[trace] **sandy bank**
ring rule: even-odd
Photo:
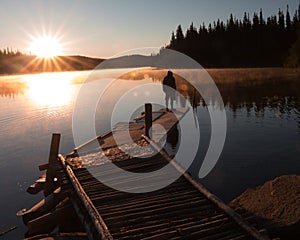
[[[256,216],[258,223],[267,229],[272,237],[279,237],[282,239],[299,239],[300,235],[300,176],[296,175],[284,175],[267,182],[262,185],[255,188],[247,190],[228,204],[233,208],[237,209],[241,208]]]

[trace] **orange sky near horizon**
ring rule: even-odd
[[[128,1],[114,0],[110,1],[98,0],[82,1],[76,0],[54,1],[44,1],[32,0],[22,1],[12,0],[8,1],[4,0],[1,4],[0,12],[1,18],[0,24],[1,36],[0,49],[8,47],[28,53],[33,49],[32,45],[33,39],[42,36],[57,39],[63,49],[62,54],[71,55],[82,55],[96,57],[108,58],[116,54],[136,48],[151,47],[162,47],[169,43],[171,32],[175,30],[180,23],[184,31],[193,22],[197,28],[203,23],[207,24],[218,19],[226,21],[231,13],[240,20],[245,12],[249,12],[250,16],[262,8],[265,17],[276,14],[279,8],[285,12],[288,4],[292,17],[299,4],[299,0],[275,0],[247,1],[227,0],[223,1],[213,0],[192,0],[186,1],[182,0],[146,1],[132,0]],[[50,46],[46,43],[40,43],[44,51],[43,55],[49,55]]]

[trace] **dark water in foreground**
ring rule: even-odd
[[[72,132],[72,113],[77,94],[81,86],[80,82],[88,76],[90,72],[70,72],[64,73],[39,74],[22,76],[0,77],[0,187],[1,191],[0,218],[0,231],[15,225],[19,228],[3,237],[3,239],[21,239],[26,230],[21,220],[15,215],[18,210],[30,207],[42,198],[42,195],[33,196],[26,193],[26,188],[41,174],[38,170],[37,165],[47,162],[51,133],[56,132],[62,133],[60,152],[65,154],[71,151],[74,147]],[[218,163],[210,174],[200,181],[210,190],[223,200],[228,201],[237,196],[247,188],[256,186],[283,174],[300,174],[300,78],[299,81],[278,81],[274,82],[249,84],[237,84],[231,83],[218,85],[224,100],[227,117],[227,136],[224,148]],[[191,101],[200,120],[201,146],[196,159],[189,171],[196,177],[204,155],[207,149],[210,132],[210,122],[206,107],[200,96],[194,95],[188,85],[178,82],[181,93]],[[132,88],[140,84],[151,83],[153,79],[149,75],[146,79],[139,81],[124,81],[116,86],[116,92],[125,87]],[[96,127],[98,133],[102,133],[110,129],[110,123],[105,115],[97,116]],[[155,92],[159,100],[163,106],[162,92]],[[136,99],[143,104],[144,96],[137,95]],[[176,106],[180,107],[183,103],[178,101]],[[121,120],[123,112],[118,113]],[[213,104],[218,108],[218,103],[208,103]]]

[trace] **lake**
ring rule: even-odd
[[[26,192],[27,187],[33,183],[41,174],[38,169],[38,165],[46,163],[48,158],[51,134],[57,132],[62,134],[60,152],[65,155],[75,147],[72,131],[72,115],[77,96],[84,80],[89,78],[89,83],[95,91],[103,85],[111,72],[116,70],[102,70],[92,74],[88,71],[34,74],[28,75],[0,76],[0,83],[0,170],[1,206],[0,231],[16,225],[18,229],[6,235],[5,239],[23,238],[26,229],[22,222],[21,218],[16,217],[16,212],[23,208],[29,208],[43,197],[43,194],[31,195]],[[199,180],[202,184],[224,201],[227,202],[237,196],[249,187],[254,187],[278,176],[286,174],[300,174],[300,79],[266,79],[261,78],[254,81],[226,81],[226,73],[217,83],[224,101],[227,118],[227,135],[224,149],[214,169],[203,179]],[[180,79],[176,79],[180,92],[193,107],[194,114],[198,117],[201,137],[201,144],[195,160],[188,171],[196,178],[208,146],[210,135],[210,120],[206,105],[211,104],[218,108],[218,102],[205,103],[199,94],[195,92],[189,84]],[[134,101],[140,103],[141,107],[132,114],[131,118],[143,111],[142,107],[148,93],[157,97],[159,104],[153,108],[159,110],[164,104],[163,94],[159,87],[160,83],[165,72],[156,72],[150,69],[139,78],[137,74],[125,75],[112,86],[114,94],[111,95],[111,102],[107,102],[105,107],[110,108],[124,92],[144,84],[157,83],[155,93],[149,88],[144,95],[139,95],[133,91]],[[96,109],[95,122],[96,132],[100,134],[110,130],[111,122],[110,116],[106,115],[103,104]],[[122,116],[130,110],[125,107],[120,109],[117,113],[116,120],[122,121]],[[178,98],[175,107],[181,107],[187,103]],[[128,102],[128,108],[134,103]]]

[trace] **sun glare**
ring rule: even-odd
[[[71,101],[72,95],[72,81],[78,73],[66,72],[64,73],[46,73],[33,75],[29,75],[28,78],[25,78],[29,86],[27,93],[28,96],[32,99],[34,103],[40,106],[52,107],[56,107],[66,105]]]
[[[62,54],[62,46],[58,39],[54,37],[48,36],[45,36],[41,37],[37,37],[32,39],[32,42],[30,47],[30,51],[32,54],[42,58],[51,58]]]

